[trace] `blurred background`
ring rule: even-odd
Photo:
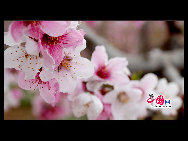
[[[85,38],[87,42],[87,48],[81,53],[83,57],[90,59],[93,51],[97,45],[105,45],[109,58],[118,56],[121,57],[126,57],[129,62],[129,67],[131,72],[142,76],[147,73],[151,72],[157,74],[159,78],[165,77],[168,81],[172,81],[177,83],[182,89],[182,98],[184,101],[184,86],[181,85],[184,83],[184,21],[81,21],[79,28],[83,29],[86,33]],[[81,120],[85,119],[85,117],[78,119],[72,116],[70,108],[70,103],[62,100],[61,104],[53,108],[47,104],[42,101],[38,95],[38,91],[26,91],[19,88],[16,83],[15,80],[17,72],[12,69],[6,69],[4,74],[6,78],[6,81],[4,85],[5,90],[4,93],[4,100],[5,104],[4,111],[4,120],[19,120],[52,119],[64,119]],[[157,114],[148,118],[150,120],[159,120],[168,119],[166,120],[180,119],[184,118],[184,106],[178,111],[178,115],[174,117],[168,116],[167,117],[160,114]],[[12,21],[4,21],[4,32],[7,32],[9,25]],[[4,45],[4,49],[7,49],[6,45]],[[50,117],[52,116],[54,112],[55,117]]]

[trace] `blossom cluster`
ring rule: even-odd
[[[159,109],[164,115],[176,115],[178,110],[182,105],[182,100],[179,96],[180,90],[177,84],[172,82],[168,83],[166,79],[159,79],[155,74],[149,73],[139,80],[133,80],[132,75],[128,67],[128,62],[126,58],[118,57],[109,59],[104,46],[97,46],[94,51],[90,61],[79,54],[86,48],[86,41],[84,37],[85,34],[83,30],[78,29],[79,22],[75,21],[14,21],[9,27],[9,31],[3,34],[5,38],[4,43],[9,46],[4,52],[4,68],[15,68],[18,72],[18,76],[16,79],[20,88],[27,90],[39,90],[40,96],[37,96],[33,103],[34,114],[41,119],[54,119],[69,115],[72,113],[78,118],[86,115],[89,120],[104,120],[108,119],[121,120],[130,120],[143,119],[148,116],[150,108],[147,102],[148,95],[152,92],[161,93],[165,96],[170,97],[176,104],[170,109]]]

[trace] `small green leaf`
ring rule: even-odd
[[[132,80],[140,80],[143,74],[142,71],[140,71],[137,73],[134,72],[132,75]]]

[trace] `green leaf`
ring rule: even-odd
[[[137,73],[134,72],[132,75],[132,80],[140,80],[143,74],[143,73],[144,72],[140,71]]]

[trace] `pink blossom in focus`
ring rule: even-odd
[[[92,55],[91,62],[93,63],[95,71],[94,75],[90,78],[88,83],[87,84],[87,88],[92,91],[94,89],[89,89],[95,87],[92,85],[97,85],[102,82],[107,83],[111,85],[126,84],[130,81],[128,75],[129,75],[129,71],[127,67],[128,63],[129,62],[125,59],[127,58],[122,58],[118,57],[108,60],[108,57],[104,46],[97,46],[95,49],[95,50]]]
[[[22,37],[26,34],[31,37],[37,39],[39,39],[41,35],[45,33],[49,35],[50,36],[57,37],[64,34],[66,30],[71,23],[69,22],[71,21],[13,21],[9,28],[9,32],[10,32],[12,36],[15,41],[15,42],[19,42]]]
[[[41,41],[39,43],[40,49],[43,55],[45,55],[47,54],[51,56],[52,57],[55,64],[55,66],[53,67],[57,68],[61,62],[63,58],[63,54],[62,52],[63,48],[75,48],[79,46],[83,45],[84,36],[84,32],[82,31],[77,30],[73,29],[70,29],[66,31],[65,34],[62,35],[58,37],[52,37],[46,34],[43,34],[42,38],[40,39]],[[46,61],[45,59],[44,61]],[[52,65],[54,65],[53,63]]]
[[[91,62],[87,59],[80,56],[80,50],[81,50],[86,47],[84,46],[86,45],[82,46],[81,46],[75,49],[69,48],[64,48],[63,51],[63,55],[64,53],[63,59],[60,64],[54,71],[50,72],[46,70],[42,71],[40,75],[40,76],[43,81],[47,81],[53,78],[54,78],[58,81],[60,88],[60,92],[67,93],[72,93],[76,87],[78,79],[86,79],[92,76],[94,72],[94,68]],[[47,76],[49,77],[46,77]]]

